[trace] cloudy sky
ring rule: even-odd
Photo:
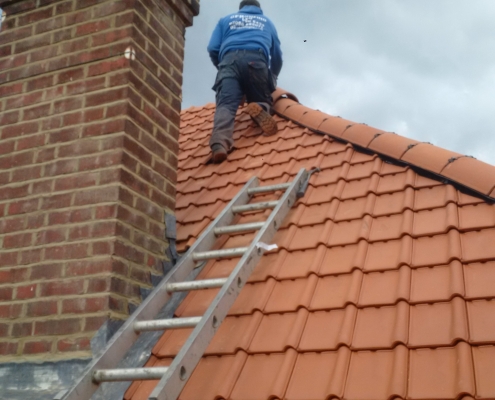
[[[276,24],[284,54],[284,65],[277,85],[295,94],[303,105],[334,115],[427,142],[495,164],[495,1],[491,0],[260,0],[264,13]],[[216,71],[209,59],[206,49],[211,33],[220,18],[238,9],[239,0],[201,0],[200,14],[186,33],[186,49],[183,108],[215,101],[212,89]]]

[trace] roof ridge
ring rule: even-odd
[[[397,161],[401,163],[433,174],[441,179],[446,180],[475,192],[490,200],[495,201],[495,166],[485,163],[470,156],[464,155],[424,142],[419,142],[391,132],[386,132],[361,123],[356,123],[315,110],[301,104],[295,95],[278,87],[272,95],[274,102],[274,111],[280,116],[317,133],[328,135],[336,139]]]

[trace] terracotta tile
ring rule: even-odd
[[[429,187],[439,186],[444,185],[443,181],[431,179],[427,177],[417,174],[415,174],[414,184],[414,188],[419,189]]]
[[[303,352],[310,351],[320,351],[335,350],[342,345],[350,347],[357,311],[356,306],[349,305],[344,309],[325,311],[310,312],[299,345],[298,350]]]
[[[344,165],[323,170],[313,175],[310,181],[310,184],[315,187],[324,185],[328,185],[334,183],[336,183],[341,176],[342,170],[344,166],[349,164],[344,164]]]
[[[206,290],[199,290],[201,291],[190,292],[176,310],[175,315],[177,317],[183,317],[202,316],[205,312],[213,300],[220,289],[210,289]]]
[[[287,390],[285,397],[288,400],[324,399],[337,397],[341,398],[343,394],[344,384],[347,373],[351,352],[345,347],[341,347],[338,351],[334,352],[310,353],[299,354]]]
[[[315,130],[320,126],[322,122],[328,118],[328,115],[320,111],[316,110],[311,110],[303,115],[298,121],[303,125]]]
[[[311,249],[287,253],[276,276],[278,280],[283,280],[301,278],[305,278],[311,273],[317,273],[323,256],[326,251],[326,246],[320,245],[315,249]]]
[[[347,127],[352,124],[352,122],[339,117],[328,117],[318,128],[319,131],[329,134],[333,136],[341,137],[341,136]]]
[[[167,330],[160,339],[154,347],[152,351],[152,354],[159,358],[171,357],[175,357],[182,347],[187,340],[194,328],[182,329]]]
[[[124,396],[124,400],[148,400],[149,396],[158,383],[158,380],[151,380],[149,381],[134,381],[127,391]],[[155,357],[152,356],[146,365],[146,367],[160,367],[169,366],[173,359],[165,359],[159,360]]]
[[[413,247],[412,266],[416,267],[427,266],[444,265],[455,259],[461,259],[461,250],[459,233],[455,230],[451,230],[447,234],[428,237],[424,237],[413,240]],[[466,252],[463,251],[463,257]]]
[[[353,149],[352,154],[352,156],[350,160],[350,164],[357,164],[361,163],[370,162],[376,159],[377,158],[376,154],[371,154],[363,152],[357,150],[356,151],[354,147],[350,147]],[[350,146],[352,145],[347,145]]]
[[[308,190],[304,198],[303,197],[303,202],[308,205],[327,203],[331,201],[335,196],[337,190],[339,186],[338,184],[329,184],[331,185],[319,186],[317,187],[309,186]]]
[[[390,215],[381,217],[374,218],[372,221],[371,231],[369,237],[370,241],[385,241],[400,238],[404,233],[408,233],[412,231],[413,212],[407,209],[403,214]]]
[[[353,352],[351,358],[345,389],[344,398],[351,400],[378,399],[405,398],[407,386],[408,352],[404,346],[399,345],[394,350],[368,351]]]
[[[381,271],[393,269],[397,269],[400,265],[404,264],[411,265],[413,242],[410,236],[404,236],[400,239],[383,242],[375,242],[369,244],[366,259],[364,266],[364,271]]]
[[[362,268],[364,262],[364,258],[366,254],[367,242],[363,240],[356,245],[336,246],[326,249],[323,260],[322,261],[318,273],[321,276],[349,273],[356,268]]]
[[[421,189],[415,191],[414,204],[414,208],[416,211],[436,208],[441,207],[450,202],[457,202],[457,195],[456,191],[454,187],[450,185],[442,185],[438,186],[429,187]]]
[[[441,172],[441,174],[455,181],[465,185],[475,190],[484,194],[489,195],[495,186],[495,170],[492,165],[488,164],[476,159],[467,157],[462,157],[447,165]]]
[[[484,344],[488,343],[491,344],[495,344],[495,320],[493,316],[495,312],[495,300],[491,299],[489,300],[476,300],[467,302],[467,307],[468,311],[470,335],[471,343]]]
[[[397,192],[376,196],[376,200],[374,205],[373,216],[382,216],[396,214],[400,213],[407,208],[412,210],[412,202],[414,198],[414,190],[408,186],[405,191]]]
[[[362,197],[364,197],[369,193],[373,191],[374,184],[378,181],[378,176],[374,174],[371,178],[367,178],[346,182],[340,199],[344,200]]]
[[[263,317],[262,312],[256,311],[251,315],[227,317],[222,323],[205,352],[205,355],[222,355],[231,354],[233,355],[240,350],[247,351],[252,340],[258,328]]]
[[[473,204],[476,204],[485,203],[485,200],[481,199],[482,198],[472,196],[467,194],[460,191],[457,191],[458,199],[458,205],[461,206]]]
[[[425,304],[419,304],[411,307],[410,316],[409,347],[433,347],[451,345],[460,340],[467,341],[469,336],[468,331],[468,324],[466,310],[465,301],[459,297],[455,297],[452,301],[443,303]]]
[[[347,274],[334,276],[325,277],[318,280],[314,295],[310,305],[310,310],[327,310],[344,307],[348,304],[357,304],[363,273],[358,270],[354,270],[351,274]]]
[[[342,165],[345,160],[346,156],[346,152],[344,151],[342,152],[341,152],[330,154],[324,157],[324,161],[321,164],[320,168],[323,170],[329,169],[330,168],[334,168]]]
[[[277,313],[295,311],[301,307],[308,308],[312,298],[318,279],[313,273],[308,278],[304,278],[291,280],[277,281],[273,289],[264,309],[264,313]]]
[[[464,265],[464,276],[466,292],[466,298],[472,298],[495,297],[495,262],[486,262],[484,263],[473,263]]]
[[[333,224],[329,238],[327,243],[329,247],[357,243],[361,239],[367,239],[369,235],[369,228],[371,224],[371,217],[367,216],[361,219],[350,221],[344,221]]]
[[[358,310],[358,313],[352,343],[352,349],[362,350],[385,349],[393,348],[400,343],[406,345],[408,340],[409,310],[409,305],[403,301],[394,306],[376,307],[370,307]]]
[[[450,229],[458,227],[458,221],[457,206],[453,203],[449,203],[446,207],[433,209],[434,210],[425,210],[414,213],[413,230],[413,236],[424,236],[445,233]]]
[[[484,230],[464,233],[461,235],[462,251],[462,260],[468,262],[489,260],[495,258],[495,246],[493,246],[495,238],[495,229],[486,229]]]
[[[408,169],[404,172],[380,177],[376,191],[377,194],[392,193],[392,192],[401,191],[405,188],[409,186],[414,188],[415,174],[412,170]]]
[[[230,398],[232,400],[261,399],[279,399],[283,398],[285,392],[298,354],[291,348],[287,352],[279,354],[271,354],[267,355],[263,354],[249,356],[239,377],[236,382]]]
[[[322,204],[314,205],[306,207],[302,205],[302,212],[299,219],[297,225],[302,226],[313,225],[325,223],[329,219],[333,217],[335,213],[334,208],[336,210],[337,202],[333,208],[330,203],[324,203]]]
[[[322,224],[311,226],[302,227],[297,229],[294,236],[291,241],[289,248],[291,251],[308,249],[315,248],[320,244],[324,244],[328,239],[331,223],[332,222],[328,221],[324,224]]]
[[[226,205],[227,204],[221,201],[216,202],[205,206],[199,207],[192,205],[186,208],[180,209],[176,209],[176,215],[177,221],[181,224],[186,224],[200,222],[206,217],[211,219],[215,219],[219,212],[225,208]]]
[[[187,383],[179,397],[179,400],[197,400],[200,392],[201,398],[208,399],[225,399],[229,398],[231,392],[246,362],[247,356],[244,352],[239,352],[234,356],[211,357],[206,357],[202,358]]]
[[[269,277],[276,278],[281,266],[285,259],[287,252],[283,250],[277,253],[265,253],[256,266],[253,272],[249,278],[248,282],[251,283],[266,281]]]
[[[410,286],[411,272],[410,268],[406,266],[402,266],[399,270],[369,273],[365,274],[363,280],[358,303],[360,307],[387,305],[395,304],[397,301],[402,300],[408,301],[410,294]]]
[[[299,229],[296,225],[292,225],[287,229],[279,229],[275,234],[272,240],[272,244],[277,244],[279,248],[293,251],[290,246],[291,246],[291,242],[294,236]]]
[[[294,121],[299,121],[302,117],[305,114],[313,111],[304,106],[300,104],[294,103],[294,104],[286,108],[283,113],[284,117],[285,117]]]
[[[414,269],[412,272],[411,289],[411,302],[416,303],[426,302],[430,303],[432,302],[450,300],[454,295],[458,295],[464,297],[464,282],[462,265],[459,261],[455,260],[448,265]]]
[[[490,398],[495,398],[495,346],[481,346],[479,347],[472,347],[476,384],[476,389],[477,398],[489,399]]]
[[[459,211],[460,229],[465,230],[478,230],[484,228],[489,228],[495,226],[495,209],[494,205],[484,203],[482,204],[468,205],[463,207],[459,207]]]
[[[226,259],[212,260],[208,261],[196,279],[206,279],[223,278],[229,276],[230,274],[237,264],[239,260],[238,258],[234,258],[230,259]]]
[[[451,399],[456,398],[462,393],[474,394],[475,389],[473,364],[471,355],[470,346],[463,342],[461,342],[454,347],[448,348],[426,349],[410,350],[408,398],[415,399]]]
[[[370,161],[362,163],[353,164],[350,168],[346,178],[347,181],[366,178],[370,177],[374,173],[379,173],[381,165],[381,161],[378,157]]]
[[[402,136],[391,133],[385,132],[370,143],[369,149],[373,150],[396,159],[401,159],[402,155],[408,150],[409,146],[417,144],[418,142],[414,140],[406,138]]]
[[[342,135],[342,138],[363,147],[367,147],[372,141],[384,132],[384,131],[368,126],[365,124],[353,124],[352,126],[346,129]]]
[[[272,291],[275,284],[275,280],[270,278],[265,282],[249,284],[249,283],[244,286],[229,312],[229,315],[236,315],[251,314],[256,310],[263,311],[266,303]]]
[[[437,173],[441,173],[444,168],[448,163],[451,158],[460,156],[460,154],[425,143],[419,143],[406,152],[401,158],[401,160],[412,164],[424,169]]]
[[[191,237],[198,237],[202,232],[213,220],[209,218],[205,218],[201,221],[184,225],[180,224],[177,225],[177,241],[182,241],[186,240]]]
[[[382,164],[382,169],[381,167],[380,175],[385,176],[385,175],[394,174],[405,172],[408,167],[405,167],[400,165],[396,165],[392,163],[385,161]]]
[[[243,234],[233,235],[229,236],[225,243],[223,248],[228,249],[233,248],[246,247],[250,246],[254,239],[256,233],[254,231],[253,233]]]
[[[373,207],[375,198],[374,194],[370,194],[366,197],[341,201],[338,205],[338,209],[334,219],[336,221],[342,221],[356,219],[360,218],[366,214],[371,214]]]
[[[264,315],[259,326],[253,338],[249,349],[249,353],[267,353],[282,352],[290,348],[296,349],[297,347],[308,316],[308,311],[305,309],[301,309],[294,313],[274,314]]]

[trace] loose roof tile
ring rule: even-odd
[[[210,152],[208,145],[215,105],[188,109],[181,113],[177,186],[178,249],[183,252],[251,177],[258,176],[263,185],[291,181],[301,168],[321,168],[311,177],[306,195],[299,199],[273,240],[280,248],[263,256],[181,394],[180,399],[363,399],[473,399],[495,397],[494,375],[495,329],[492,316],[495,311],[495,216],[492,199],[478,195],[495,196],[495,168],[442,149],[303,107],[292,94],[279,90],[274,94],[279,134],[266,138],[243,109],[239,109],[234,130],[235,147],[222,165],[209,164]],[[187,336],[187,330],[166,332],[154,349],[147,366],[168,364]],[[175,312],[176,316],[200,316],[219,290],[191,292]],[[238,258],[208,262],[197,279],[225,277],[234,269]],[[157,381],[132,384],[125,398],[129,400],[146,399]],[[237,235],[217,240],[214,249],[242,246],[250,242],[254,235]],[[270,211],[242,215],[235,223],[261,221]],[[276,200],[277,195],[256,195],[253,201]]]

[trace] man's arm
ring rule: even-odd
[[[217,69],[218,69],[220,48],[222,43],[222,36],[221,21],[219,21],[211,36],[207,49],[209,53],[212,62]]]
[[[282,57],[281,44],[275,27],[272,23],[272,36],[271,59],[271,71],[273,75],[278,76],[282,68],[283,62]]]

